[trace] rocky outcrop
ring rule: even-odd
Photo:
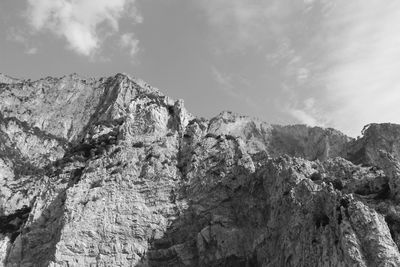
[[[122,74],[107,78],[87,79],[74,75],[30,81],[0,78],[0,260],[4,266],[400,266],[400,211],[398,207],[399,193],[399,126],[391,124],[373,124],[366,128],[362,138],[352,139],[335,130],[301,125],[285,126],[273,125],[226,111],[209,120],[195,117],[186,110],[182,100],[175,101],[141,81]]]

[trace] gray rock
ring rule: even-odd
[[[0,261],[6,266],[400,266],[400,209],[398,205],[400,181],[400,126],[391,124],[373,124],[366,128],[363,138],[353,139],[335,130],[301,125],[284,126],[274,125],[229,112],[224,112],[209,120],[192,116],[185,108],[182,100],[175,101],[140,80],[121,74],[109,78],[87,79],[74,74],[60,78],[47,78],[36,81],[24,81],[0,75]]]

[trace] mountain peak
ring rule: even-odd
[[[124,74],[119,74],[106,78],[95,79],[91,78],[85,78],[77,74],[73,74],[57,78],[48,77],[34,82],[20,80],[22,86],[13,86],[11,82],[15,80],[7,80],[10,85],[5,87],[0,93],[0,98],[6,100],[0,107],[4,117],[14,117],[31,125],[56,136],[70,140],[78,138],[86,126],[94,119],[100,119],[107,120],[114,116],[118,117],[125,116],[128,109],[132,101],[140,95],[145,95],[150,98],[165,97],[159,90],[152,87],[140,80],[134,79]]]
[[[300,125],[277,125],[227,111],[210,119],[196,118],[187,111],[182,100],[175,101],[141,80],[119,73],[105,78],[86,78],[76,74],[55,78],[49,77],[34,81],[13,79],[5,75],[0,75],[0,262],[5,266],[269,266],[400,266],[399,239],[400,212],[397,204],[400,199],[400,124],[372,124],[365,127],[363,138],[353,139],[333,129]]]

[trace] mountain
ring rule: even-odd
[[[182,100],[175,101],[144,82],[122,74],[100,79],[85,78],[75,74],[58,78],[47,77],[36,81],[14,79],[0,74],[0,262],[5,266],[254,266],[400,266],[400,164],[400,124],[371,124],[365,127],[361,138],[353,139],[336,130],[302,125],[283,126],[270,124],[230,112],[224,112],[211,119],[197,118],[187,111]]]

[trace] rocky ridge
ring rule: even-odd
[[[75,74],[59,78],[48,77],[37,81],[19,80],[0,74],[0,260],[3,266],[400,266],[400,209],[398,204],[400,181],[400,124],[371,124],[365,127],[361,138],[353,139],[335,130],[301,125],[285,126],[267,124],[261,121],[229,112],[224,112],[209,120],[195,117],[186,110],[182,100],[175,101],[142,81],[120,74],[108,78],[85,79]]]

